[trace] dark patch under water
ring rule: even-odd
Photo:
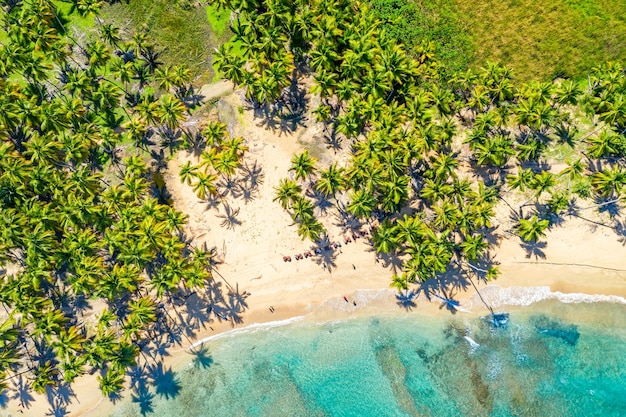
[[[537,315],[530,318],[530,322],[540,334],[561,339],[562,340],[572,346],[576,345],[580,336],[577,326],[573,324],[567,324],[557,319],[549,317],[545,315]]]
[[[297,325],[258,330],[209,342],[211,360],[206,367],[199,366],[184,370],[178,375],[181,386],[176,398],[168,398],[157,391],[152,394],[148,410],[156,417],[335,417],[511,417],[550,417],[573,416],[624,417],[626,408],[626,329],[620,323],[626,323],[626,309],[622,306],[583,305],[569,306],[553,303],[542,309],[513,313],[506,327],[495,327],[487,317],[456,316],[452,319],[414,315],[399,317],[373,317],[321,324]],[[577,313],[587,317],[606,317],[605,313],[614,318],[613,325],[597,325],[573,319]],[[115,417],[139,417],[142,410],[136,403],[116,410]],[[559,317],[550,313],[558,308]]]

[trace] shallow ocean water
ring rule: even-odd
[[[626,416],[626,304],[601,302],[567,304],[552,300],[511,309],[507,328],[495,328],[483,317],[470,313],[433,316],[419,313],[378,315],[325,323],[296,322],[278,327],[260,327],[207,341],[200,356],[150,390],[121,402],[112,415],[118,417],[147,415],[168,417],[285,416],[616,416]]]

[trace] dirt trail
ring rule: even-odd
[[[200,87],[198,91],[199,95],[203,96],[202,102],[206,102],[211,99],[217,97],[221,96],[233,90],[233,85],[231,81],[225,80],[221,80],[217,82],[210,84],[205,84]]]

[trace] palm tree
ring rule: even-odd
[[[308,218],[298,224],[298,234],[303,240],[308,239],[312,241],[317,241],[324,232],[325,234],[325,229],[322,224],[318,221],[312,218]]]
[[[570,202],[569,196],[567,192],[562,191],[551,194],[550,199],[546,202],[549,212],[553,214],[558,215],[564,211],[569,206]]]
[[[317,191],[322,193],[327,197],[335,196],[335,193],[343,188],[343,181],[342,177],[343,173],[343,169],[337,167],[337,162],[328,167],[328,169],[320,171],[320,179],[316,183],[315,187]]]
[[[402,207],[408,198],[410,176],[400,176],[392,175],[390,180],[386,181],[381,184],[381,192],[383,196],[381,207],[384,211],[391,213],[396,211],[401,207]]]
[[[190,186],[192,182],[192,179],[197,176],[199,171],[197,166],[192,166],[190,161],[188,161],[182,165],[180,171],[179,175],[181,183],[186,183]]]
[[[535,198],[538,200],[542,193],[548,190],[555,185],[556,181],[555,175],[547,171],[543,171],[534,175],[534,177],[531,188],[535,190]]]
[[[123,389],[124,379],[125,375],[123,370],[121,370],[114,368],[109,368],[102,376],[98,376],[97,379],[98,380],[100,389],[103,395],[107,397],[112,397],[118,394]]]
[[[477,234],[474,234],[466,237],[464,241],[460,244],[463,254],[469,261],[474,261],[481,257],[484,252],[489,246],[483,235]]]
[[[240,165],[240,158],[236,153],[234,149],[226,149],[216,154],[216,159],[213,164],[213,168],[220,174],[228,178],[232,177],[236,172]]]
[[[579,86],[578,83],[573,80],[564,80],[556,90],[557,102],[562,105],[569,104],[574,105],[578,103],[578,97],[581,95],[582,91]]]
[[[502,167],[507,164],[510,157],[516,153],[513,147],[513,142],[508,135],[497,134],[486,138],[482,142],[472,143],[470,146],[477,160],[478,165],[492,165],[498,167]]]
[[[369,217],[376,206],[376,201],[372,194],[367,191],[362,189],[358,189],[350,194],[350,202],[347,206],[347,211],[353,215],[358,218],[365,218]]]
[[[315,164],[317,160],[309,155],[308,151],[304,150],[302,153],[294,155],[291,160],[291,166],[290,171],[294,171],[296,180],[303,180],[308,179],[312,176],[315,171]]]
[[[44,312],[43,316],[35,322],[35,326],[32,334],[36,337],[42,337],[50,341],[55,334],[57,335],[60,333],[68,319],[60,310],[52,309]]]
[[[57,380],[58,370],[51,362],[52,361],[47,361],[33,369],[33,379],[31,385],[32,389],[37,393],[41,394],[45,393],[48,386],[52,386],[57,384]]]
[[[452,195],[454,189],[451,185],[441,182],[436,181],[426,178],[424,181],[424,185],[420,192],[420,196],[428,200],[432,203],[440,200]]]
[[[568,167],[563,169],[558,175],[561,176],[567,176],[569,182],[578,180],[582,178],[586,169],[586,165],[581,161],[583,160],[579,158],[573,161],[569,160],[566,160]]]
[[[534,160],[538,160],[545,148],[545,143],[532,136],[527,138],[526,142],[517,145],[517,159],[523,162]]]
[[[539,219],[537,215],[533,215],[530,219],[519,219],[516,229],[519,235],[524,241],[531,242],[537,242],[541,238],[546,236],[545,232],[549,226],[549,221],[546,219]]]
[[[377,253],[394,253],[400,246],[397,231],[398,229],[386,218],[372,234],[374,247]]]
[[[179,127],[180,122],[186,109],[185,105],[177,98],[166,93],[165,95],[161,96],[156,113],[161,121],[168,129],[173,130]]]
[[[292,216],[294,220],[299,223],[307,223],[314,219],[314,207],[310,200],[299,196],[295,200],[292,206],[293,213]]]
[[[275,196],[273,201],[278,201],[283,208],[284,209],[289,209],[293,204],[301,195],[302,188],[295,181],[285,178],[280,180],[278,187],[274,187],[275,192]]]
[[[228,133],[227,129],[227,125],[222,122],[217,121],[213,122],[210,122],[202,131],[203,136],[205,137],[208,145],[215,146],[221,146],[222,142],[224,138]]]
[[[534,174],[530,168],[524,169],[518,166],[517,169],[517,174],[507,174],[506,179],[508,184],[511,189],[518,189],[523,192],[527,187],[531,189],[535,179]]]
[[[591,180],[591,185],[597,193],[604,197],[608,197],[620,195],[623,188],[626,184],[626,170],[617,165],[613,167],[602,170],[593,174]]]
[[[199,171],[195,176],[196,182],[191,185],[194,191],[200,199],[205,199],[208,194],[213,195],[217,195],[217,188],[215,184],[217,177],[212,174],[206,174]]]
[[[624,145],[622,138],[613,131],[608,129],[602,131],[597,135],[588,137],[586,141],[588,145],[587,153],[593,158],[604,158],[612,156],[619,156],[624,154],[626,150],[626,145]]]
[[[435,181],[445,181],[449,178],[455,176],[454,171],[458,166],[459,160],[452,154],[448,154],[442,153],[431,159],[431,164],[433,171],[435,175]]]

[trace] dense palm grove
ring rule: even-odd
[[[537,242],[564,213],[576,213],[578,200],[595,200],[597,207],[618,207],[626,180],[623,158],[626,151],[626,77],[622,66],[612,64],[600,66],[590,75],[585,86],[568,79],[516,85],[511,71],[499,64],[489,64],[476,74],[470,71],[450,76],[440,69],[428,45],[413,48],[411,54],[392,40],[363,4],[347,0],[293,1],[285,0],[260,1],[218,0],[214,3],[235,11],[233,46],[225,45],[216,53],[216,67],[226,77],[245,88],[248,99],[267,111],[284,103],[295,84],[310,76],[314,82],[311,92],[320,94],[321,104],[313,111],[318,121],[325,123],[328,142],[346,141],[352,154],[345,166],[316,167],[317,161],[306,152],[294,156],[291,177],[283,180],[276,189],[276,200],[290,212],[301,236],[315,241],[324,235],[324,226],[315,218],[314,201],[321,195],[334,201],[344,215],[365,221],[380,220],[372,241],[377,251],[401,258],[404,270],[394,277],[393,285],[402,289],[453,268],[488,279],[498,276],[497,267],[491,262],[489,236],[494,229],[495,206],[500,200],[523,199],[517,207],[509,206],[515,219],[513,230],[526,242]],[[549,166],[547,153],[556,150],[570,154],[565,168],[557,172]],[[579,120],[589,118],[587,131],[581,131]]]
[[[126,372],[134,365],[154,326],[173,326],[161,304],[168,304],[175,295],[211,280],[211,253],[189,245],[182,231],[187,218],[168,204],[158,166],[147,163],[158,139],[171,149],[188,138],[179,125],[186,112],[190,85],[188,72],[184,67],[160,68],[158,54],[141,33],[124,40],[116,28],[99,22],[95,32],[80,40],[72,37],[55,3],[45,0],[33,0],[2,3],[2,28],[7,35],[0,48],[0,264],[0,302],[3,312],[0,322],[0,391],[23,377],[34,391],[41,393],[50,387],[69,382],[86,373],[97,373],[103,395],[115,395],[122,389]],[[72,5],[80,15],[94,15],[101,3],[81,0]],[[85,320],[85,314],[98,304],[96,319]]]
[[[626,148],[626,78],[622,66],[606,64],[590,75],[586,86],[565,80],[517,85],[506,67],[490,63],[482,72],[444,76],[427,44],[413,49],[411,54],[391,39],[364,6],[356,1],[216,0],[219,5],[233,10],[234,41],[218,49],[213,59],[220,73],[245,88],[248,99],[268,114],[288,100],[292,87],[310,78],[322,101],[313,114],[325,125],[328,139],[351,147],[348,163],[322,166],[306,151],[293,156],[293,175],[276,186],[276,200],[291,213],[302,237],[317,241],[326,231],[315,215],[314,197],[318,195],[335,202],[339,211],[358,220],[379,223],[371,239],[377,251],[401,258],[404,270],[394,277],[394,285],[401,289],[455,268],[490,279],[498,272],[489,255],[489,234],[493,231],[495,206],[501,200],[525,201],[515,206],[515,231],[524,241],[537,241],[564,212],[576,210],[576,199],[591,200],[603,207],[619,204],[626,181],[623,159]],[[4,311],[0,328],[0,389],[24,375],[35,392],[73,380],[86,373],[97,373],[103,394],[114,395],[123,387],[125,373],[134,365],[154,326],[169,320],[161,306],[178,294],[211,280],[211,253],[191,246],[182,231],[186,218],[167,203],[160,168],[147,163],[155,140],[171,150],[196,144],[197,137],[179,127],[191,104],[189,72],[184,66],[161,68],[157,52],[141,32],[129,37],[99,20],[95,32],[77,40],[68,32],[66,19],[51,0],[2,2],[2,27],[7,35],[0,48],[0,258],[3,268],[0,283],[0,302]],[[201,132],[206,146],[199,166],[183,165],[181,175],[202,199],[216,193],[217,178],[232,179],[240,166],[246,147],[240,138],[230,138],[225,125],[216,121]],[[570,153],[567,167],[556,173],[549,165],[546,153],[558,148]],[[72,9],[83,15],[98,14],[99,1],[76,0]],[[85,320],[85,312],[97,302],[104,305],[94,320]],[[576,120],[590,119],[584,130]]]

